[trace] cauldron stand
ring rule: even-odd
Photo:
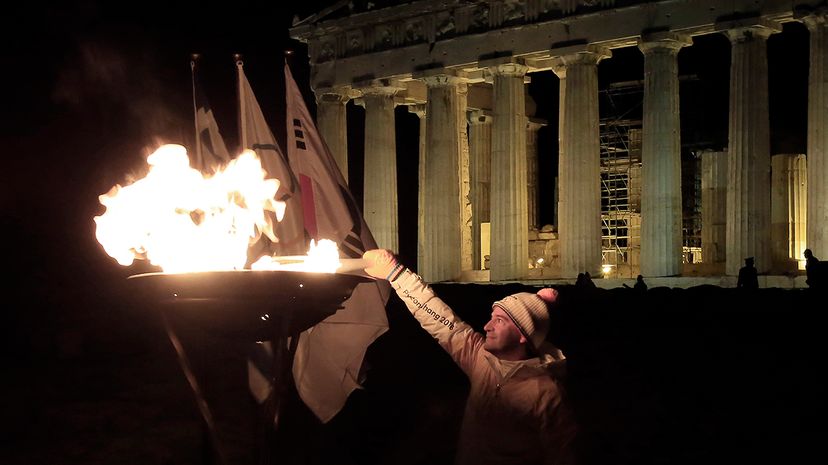
[[[341,273],[328,274],[287,271],[248,271],[244,270],[191,273],[149,273],[130,277],[143,295],[159,306],[167,334],[177,354],[180,365],[194,394],[212,449],[212,461],[226,465],[226,455],[219,439],[213,415],[182,344],[173,327],[170,317],[200,327],[208,332],[233,339],[252,342],[270,342],[273,351],[272,364],[271,391],[263,406],[264,423],[257,439],[260,451],[259,460],[261,465],[276,464],[274,438],[280,424],[280,416],[299,336],[301,332],[335,313],[349,297],[358,284],[371,281],[364,276]]]

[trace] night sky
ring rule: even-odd
[[[146,155],[163,143],[189,144],[192,139],[192,90],[190,80],[190,54],[201,53],[200,78],[232,152],[237,145],[236,100],[236,72],[232,54],[241,53],[246,62],[246,72],[277,137],[282,137],[284,124],[279,109],[283,105],[282,70],[286,48],[298,51],[294,72],[299,83],[308,94],[306,49],[287,35],[294,14],[304,17],[315,11],[314,2],[281,7],[279,2],[251,1],[235,2],[230,8],[189,2],[146,2],[126,6],[109,2],[79,1],[57,6],[17,6],[5,20],[11,26],[3,29],[4,42],[11,48],[4,71],[6,92],[3,106],[2,144],[7,165],[3,171],[2,204],[10,266],[27,271],[14,277],[24,282],[77,284],[77,277],[124,272],[95,244],[93,216],[103,212],[96,197],[133,175],[142,175]]]
[[[201,53],[200,78],[231,153],[237,142],[234,52],[243,54],[245,70],[277,138],[284,140],[282,69],[285,49],[294,49],[293,72],[313,112],[314,106],[308,85],[307,47],[288,38],[288,29],[295,14],[303,18],[319,10],[323,0],[292,2],[241,0],[225,4],[190,2],[149,1],[128,3],[78,0],[49,7],[36,1],[5,8],[0,33],[4,47],[2,118],[0,137],[4,165],[0,195],[6,271],[2,352],[14,373],[22,373],[43,361],[68,356],[60,340],[66,327],[85,333],[98,331],[100,323],[117,321],[126,277],[148,269],[144,266],[122,267],[109,258],[95,240],[93,216],[103,213],[97,197],[132,175],[141,175],[146,155],[163,143],[189,143],[192,138],[192,103],[189,62],[191,53]],[[726,146],[729,45],[724,35],[695,37],[696,46],[683,49],[679,56],[680,74],[697,76],[681,85],[683,157],[703,148],[721,149]],[[771,153],[804,153],[807,92],[807,32],[802,24],[791,24],[769,40]],[[557,79],[550,73],[534,74],[528,90],[538,105],[537,115],[550,121],[540,134],[541,171],[556,170],[557,128]],[[401,256],[412,265],[416,256],[416,196],[416,176],[400,178]],[[643,57],[637,49],[614,50],[614,58],[601,62],[598,76],[602,90],[611,82],[643,79]],[[399,171],[416,174],[417,118],[397,108]],[[350,168],[354,194],[360,198],[362,126],[357,120],[349,136],[353,164]],[[640,116],[640,102],[634,97],[616,102],[621,110]],[[541,223],[552,222],[551,205],[541,200]],[[349,104],[349,118],[358,119],[364,110]],[[602,98],[602,117],[611,110]],[[100,341],[100,334],[86,339]]]

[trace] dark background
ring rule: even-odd
[[[0,31],[6,49],[0,138],[3,156],[1,201],[6,263],[1,340],[5,374],[0,393],[0,455],[5,463],[202,463],[204,437],[197,409],[156,310],[138,297],[125,278],[149,269],[144,263],[121,268],[95,242],[93,217],[103,212],[96,197],[143,170],[145,156],[162,143],[191,141],[192,115],[189,54],[202,53],[200,78],[231,151],[237,142],[234,53],[244,54],[245,70],[278,139],[284,140],[282,69],[285,49],[294,49],[293,72],[313,112],[305,48],[287,37],[293,15],[304,17],[320,9],[317,1],[286,5],[261,1],[242,1],[224,5],[153,1],[122,5],[89,0],[50,5],[29,3],[7,7]],[[780,461],[806,456],[823,432],[825,380],[818,367],[823,359],[821,305],[802,291],[765,290],[755,299],[714,289],[661,291],[645,303],[619,289],[586,297],[572,290],[569,306],[560,310],[555,338],[570,354],[570,390],[585,433],[581,449],[585,463],[648,463]],[[396,299],[388,310],[392,329],[370,349],[370,380],[333,422],[323,428],[295,399],[289,404],[280,446],[288,463],[449,463],[466,383],[445,355],[420,331]],[[729,44],[722,35],[699,37],[679,54],[680,74],[698,76],[681,87],[683,157],[697,149],[726,147]],[[241,462],[256,456],[254,412],[246,397],[242,346],[182,328],[226,431],[225,444]],[[805,152],[808,31],[797,23],[768,40],[772,153]],[[536,73],[528,89],[549,124],[540,134],[541,171],[556,172],[558,80],[550,73]],[[474,325],[481,328],[493,300],[523,287],[443,284],[437,291]],[[416,263],[416,176],[400,176],[401,258],[410,265]],[[611,82],[643,79],[643,59],[636,49],[618,50],[598,67],[602,90]],[[418,118],[397,108],[399,173],[416,173]],[[362,109],[349,103],[352,190],[361,198]],[[640,111],[640,97],[632,95],[616,106],[631,116]],[[542,201],[541,222],[553,222],[551,205]],[[608,103],[601,99],[602,118],[609,115]]]

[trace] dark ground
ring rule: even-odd
[[[763,289],[753,293],[709,287],[686,290],[655,288],[643,296],[627,288],[586,293],[564,286],[551,337],[569,356],[567,387],[582,431],[579,448],[582,464],[770,463],[821,463],[819,441],[826,434],[825,305],[820,306],[810,290]],[[12,294],[2,398],[1,462],[5,464],[211,464],[199,411],[157,312],[130,293],[123,276],[98,277],[98,292],[57,288],[34,299],[27,286]],[[391,330],[370,348],[367,388],[354,394],[341,414],[323,427],[290,392],[281,434],[275,444],[281,464],[450,464],[467,384],[445,354],[424,334],[395,297],[389,308]],[[245,346],[189,328],[178,328],[219,424],[219,433],[229,463],[257,463],[256,416],[246,390]],[[437,292],[474,326],[482,327],[492,300],[525,288],[523,285],[436,285]],[[74,312],[55,311],[62,304]]]

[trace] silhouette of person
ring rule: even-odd
[[[816,257],[815,257],[810,249],[805,249],[803,254],[806,259],[806,283],[810,288],[814,288],[821,284],[823,279],[820,260]]]
[[[739,271],[737,283],[737,288],[752,289],[758,289],[758,276],[756,268],[754,266],[754,257],[745,258],[745,265]]]
[[[592,280],[589,271],[584,273],[579,273],[576,279],[575,286],[583,288],[595,288],[596,286]]]
[[[636,279],[636,282],[632,289],[642,292],[647,291],[647,284],[643,281],[643,276],[639,274]]]

